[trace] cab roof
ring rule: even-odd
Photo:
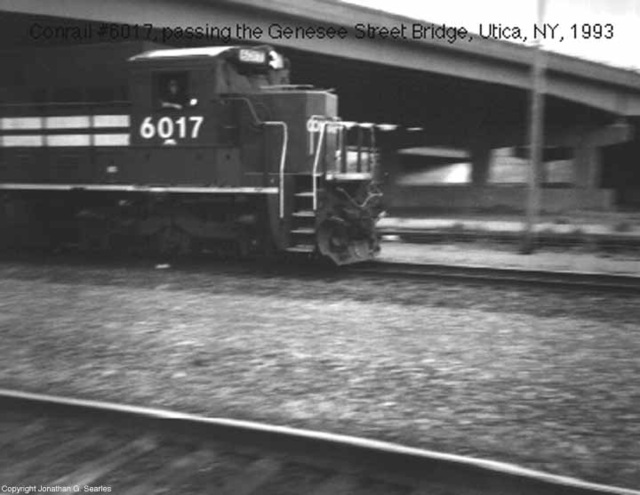
[[[228,51],[240,49],[242,47],[236,46],[227,46],[219,47],[215,46],[213,47],[179,48],[177,49],[164,49],[147,51],[132,57],[128,60],[135,61],[179,58],[190,58],[194,57],[201,58],[216,57]]]
[[[287,68],[288,63],[285,58],[271,47],[266,45],[256,46],[257,47],[237,46],[207,47],[162,49],[143,52],[130,58],[129,61],[138,62],[143,62],[194,59],[205,60],[220,57],[232,62],[246,66],[252,66],[264,69],[268,68],[276,70]]]

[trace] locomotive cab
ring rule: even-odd
[[[250,49],[233,47],[210,47],[206,48],[156,50],[131,57],[130,93],[132,106],[130,142],[137,150],[133,163],[132,180],[144,181],[151,177],[157,185],[244,187],[241,125],[237,122],[237,111],[227,97],[259,90],[261,85],[287,83],[288,71],[282,58],[267,48]]]

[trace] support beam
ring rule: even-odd
[[[548,146],[559,147],[578,147],[582,141],[588,140],[593,144],[599,146],[608,146],[623,143],[633,140],[636,133],[635,127],[624,120],[609,125],[597,127],[593,125],[564,129],[553,128],[545,135],[545,139]]]

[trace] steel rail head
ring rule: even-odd
[[[351,273],[359,273],[376,276],[393,277],[393,276],[432,279],[439,278],[464,281],[500,282],[549,286],[560,288],[610,291],[615,292],[640,292],[640,277],[629,275],[589,272],[582,272],[555,270],[551,271],[515,268],[498,268],[481,265],[449,265],[433,263],[413,263],[389,260],[378,260],[348,268]]]
[[[551,474],[507,463],[463,456],[405,446],[393,443],[319,431],[272,425],[258,422],[225,418],[212,418],[161,409],[47,395],[4,389],[0,389],[0,411],[11,408],[30,409],[41,411],[55,410],[68,416],[90,414],[108,417],[113,420],[121,419],[129,424],[133,421],[161,422],[163,430],[196,433],[204,440],[209,432],[211,438],[244,442],[250,440],[262,446],[288,449],[309,454],[319,453],[326,456],[346,456],[361,458],[373,469],[391,468],[411,477],[427,479],[442,484],[449,483],[459,488],[472,488],[479,493],[497,493],[493,490],[511,490],[510,493],[543,495],[547,494],[580,495],[640,495],[640,491],[584,481],[576,478]]]

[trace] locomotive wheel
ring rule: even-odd
[[[332,218],[323,222],[318,229],[318,243],[322,250],[323,247],[328,250],[340,252],[346,249],[349,243],[346,221],[338,218]]]
[[[318,246],[320,253],[331,258],[338,264],[343,264],[348,256],[349,241],[347,225],[342,219],[336,218],[332,218],[323,222],[318,229],[317,238]]]

